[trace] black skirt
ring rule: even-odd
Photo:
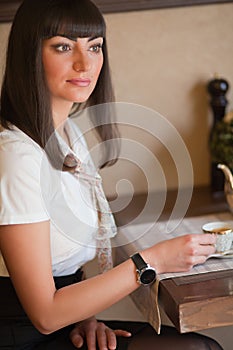
[[[72,325],[64,328],[48,335],[41,334],[33,325],[27,316],[22,307],[9,277],[0,277],[0,350],[30,350],[34,349],[41,350],[77,350],[70,341],[69,334],[74,325]],[[136,334],[146,326],[146,324],[141,322],[104,321],[111,329],[124,329],[131,332],[132,334]],[[75,274],[67,276],[58,277],[54,277],[56,288],[58,289],[71,284],[76,283],[82,280],[82,271],[80,268]],[[117,349],[122,350],[126,349],[131,338],[118,338],[118,344]],[[82,349],[86,349],[85,344]]]

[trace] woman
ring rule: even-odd
[[[171,328],[164,327],[159,337],[148,324],[131,322],[98,322],[94,315],[123,298],[139,287],[136,277],[137,256],[111,269],[111,259],[109,247],[110,237],[115,236],[115,226],[100,184],[100,180],[86,151],[85,142],[76,126],[66,120],[71,111],[101,103],[114,101],[108,65],[104,19],[95,6],[88,0],[25,0],[18,10],[10,32],[5,74],[2,89],[0,110],[2,130],[0,137],[0,176],[1,180],[0,195],[0,248],[1,252],[0,281],[0,349],[72,349],[79,348],[91,350],[97,349],[171,349],[221,349],[219,345],[211,339],[197,334],[179,335]],[[156,273],[189,270],[194,264],[203,263],[214,250],[215,238],[211,235],[189,235],[163,242],[141,252],[141,257],[153,267],[142,283],[153,283]],[[102,270],[109,271],[84,281],[81,267],[97,253]],[[114,139],[118,135],[116,127],[110,118],[96,128],[101,141]],[[112,159],[117,158],[117,145],[110,149],[106,149],[104,166],[113,163]],[[55,184],[51,191],[49,184]]]

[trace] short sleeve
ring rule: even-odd
[[[41,192],[40,176],[41,174],[41,162],[43,155],[43,151],[36,145],[20,141],[13,141],[5,144],[1,144],[0,149],[0,225],[11,224],[19,224],[45,221],[49,219],[43,202],[43,198]]]

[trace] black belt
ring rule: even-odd
[[[63,276],[54,277],[55,285],[57,289],[59,289],[65,286],[73,284],[81,281],[83,277],[83,272],[82,267],[75,272],[75,273],[71,275]]]

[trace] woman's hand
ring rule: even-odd
[[[116,336],[130,337],[132,333],[122,330],[113,330],[107,327],[103,322],[99,322],[93,317],[86,320],[80,322],[76,324],[74,328],[70,334],[70,338],[74,346],[78,348],[82,347],[86,340],[88,350],[96,350],[98,345],[99,350],[112,350],[116,349],[117,343]]]
[[[215,251],[216,236],[212,234],[189,234],[187,235],[181,236],[171,239],[163,241],[144,251],[142,254],[145,258],[151,265],[155,267],[158,273],[177,272],[186,271],[190,270],[194,265],[200,264],[205,262],[209,255],[213,254]]]

